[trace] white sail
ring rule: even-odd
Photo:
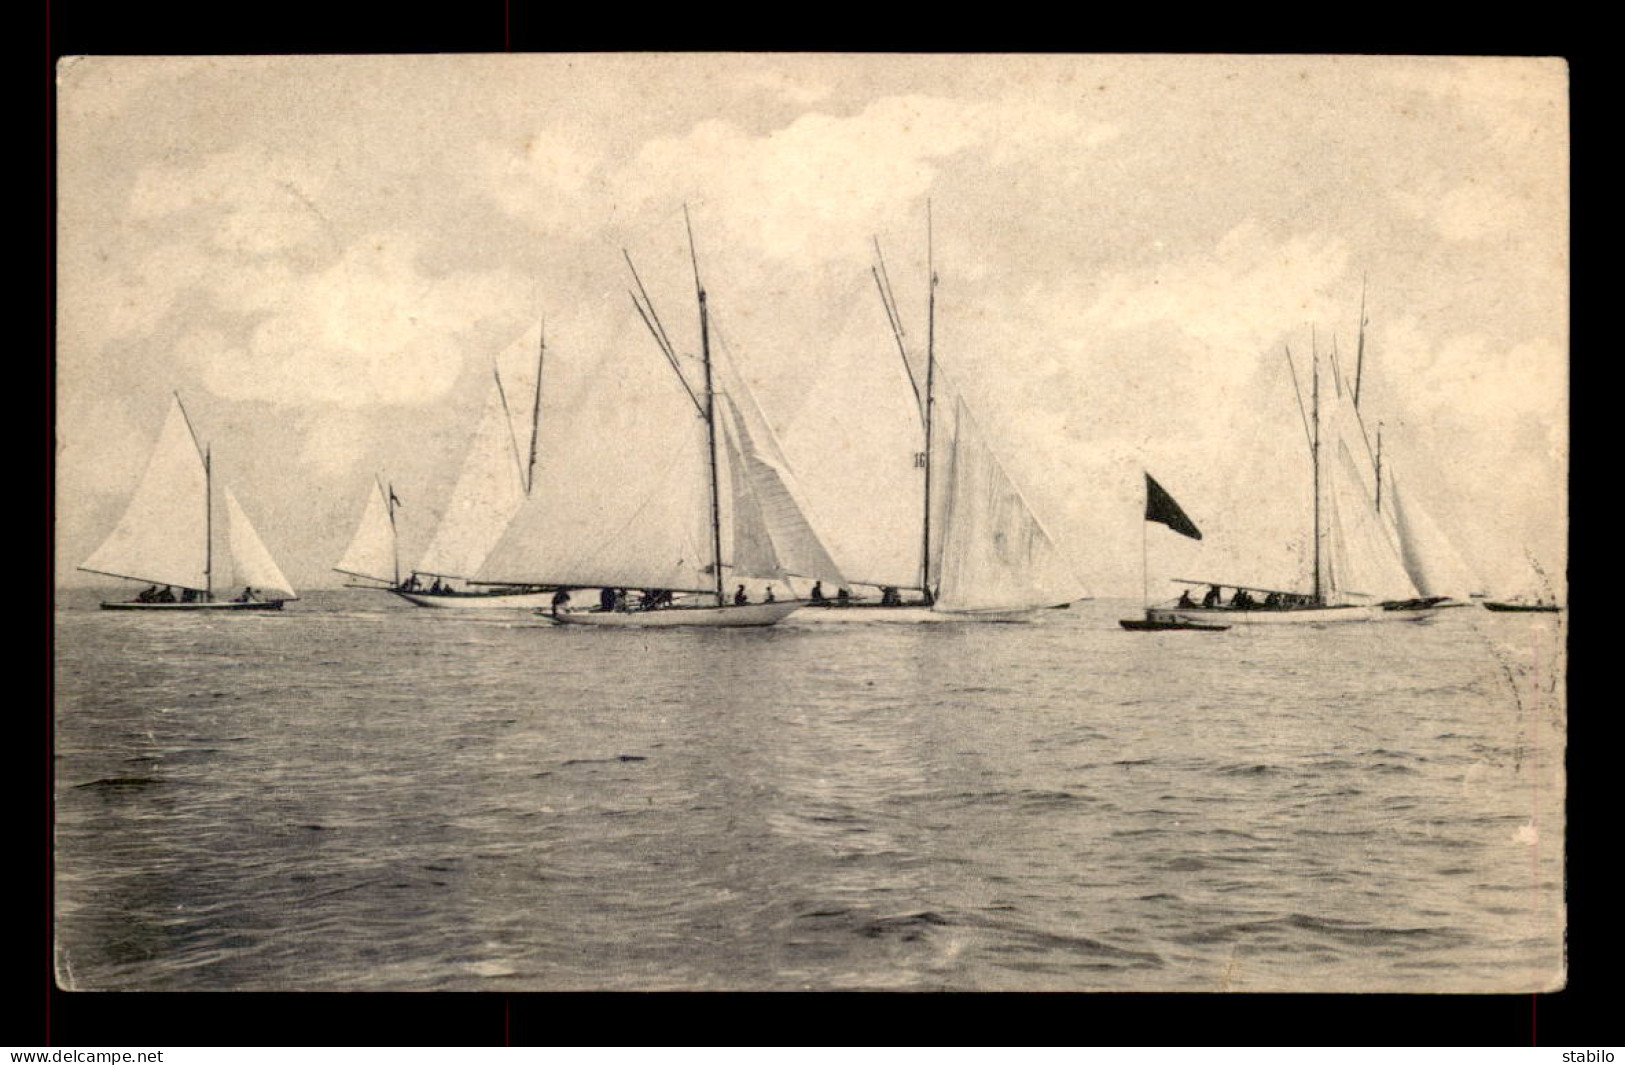
[[[1400,491],[1397,480],[1391,474],[1385,477],[1386,484],[1384,512],[1391,515],[1398,535],[1403,563],[1415,587],[1423,596],[1447,596],[1465,600],[1482,589],[1479,581],[1455,547],[1418,500]]]
[[[124,514],[106,541],[79,568],[87,571],[198,590],[207,590],[209,517],[208,478],[204,462],[178,398],[171,407],[150,460]]]
[[[474,576],[479,582],[587,587],[621,587],[703,592],[715,591],[705,428],[688,395],[658,359],[610,351],[591,379],[582,402],[545,418],[535,486]]]
[[[936,605],[941,610],[966,612],[1024,610],[1071,601],[1082,594],[1081,583],[1069,573],[1052,537],[1043,527],[982,436],[962,398],[954,403],[952,423],[937,441],[947,453],[950,475],[945,486],[945,525],[941,534],[941,560]]]
[[[873,289],[853,288],[842,314],[820,338],[819,373],[808,388],[800,415],[786,431],[784,441],[795,462],[810,512],[818,517],[818,532],[847,580],[862,585],[916,589],[921,585],[923,439],[921,416],[907,373],[889,336],[889,326]]]
[[[343,556],[333,568],[340,572],[393,584],[399,581],[395,530],[384,488],[376,483],[368,493],[368,500],[355,534]]]
[[[1403,565],[1390,527],[1376,515],[1374,489],[1362,454],[1357,455],[1349,439],[1347,420],[1323,447],[1323,593],[1329,604],[1364,603],[1412,599],[1419,595]]]
[[[843,585],[846,580],[811,524],[795,478],[771,428],[744,382],[735,375],[721,408],[731,467],[737,466],[735,505],[737,511],[743,493],[755,515],[746,515],[752,527],[741,528],[740,517],[735,517],[735,562],[741,576],[776,576],[793,575]],[[741,536],[766,536],[766,546],[756,548],[752,564],[773,567],[771,572],[751,572],[741,551]]]
[[[478,570],[525,499],[525,473],[516,447],[529,448],[528,432],[523,443],[518,445],[500,385],[493,382],[485,408],[460,472],[431,541],[415,567],[419,573],[470,579]]]
[[[231,490],[228,486],[224,492],[228,521],[228,540],[233,561],[234,583],[251,586],[258,592],[263,591],[279,593],[286,598],[298,598],[296,594],[260,538]]]

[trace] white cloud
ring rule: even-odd
[[[596,153],[582,143],[582,138],[555,129],[531,133],[521,139],[479,145],[472,163],[477,184],[508,213],[552,222],[578,217],[580,212],[572,200],[582,195],[601,162]]]
[[[294,404],[322,402],[358,408],[378,404],[419,404],[435,401],[452,387],[462,367],[468,337],[483,322],[502,318],[515,330],[529,311],[529,283],[505,270],[434,276],[419,272],[413,240],[401,234],[377,233],[356,241],[338,261],[321,271],[291,279],[281,287],[274,312],[260,319],[243,345],[214,357],[204,370],[209,388],[220,396]],[[225,309],[257,312],[267,306],[256,291],[235,287],[215,292]]]

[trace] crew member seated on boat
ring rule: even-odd
[[[235,601],[240,602],[248,602],[255,601],[256,597],[254,591],[251,586],[245,586],[240,597]]]
[[[771,603],[775,602],[775,596],[772,588],[770,585],[766,590],[764,602]]]
[[[606,587],[600,590],[600,611],[605,612],[612,612],[615,607],[615,589]]]
[[[810,600],[814,602],[823,602],[825,598],[822,588],[821,581],[816,581],[810,593]]]
[[[841,605],[848,605],[851,598],[850,590],[845,587],[840,587],[837,592],[837,602]]]
[[[556,616],[562,608],[567,607],[571,599],[568,589],[561,588],[556,591],[551,600],[551,613]]]
[[[197,594],[195,590],[187,588],[182,590],[180,601],[182,603],[194,603],[197,599]]]
[[[155,601],[156,594],[157,590],[155,585],[150,585],[136,596],[136,602],[146,603]]]
[[[1269,608],[1278,608],[1283,605],[1281,593],[1271,591],[1267,594],[1263,603],[1264,607]]]
[[[1219,606],[1222,599],[1222,593],[1220,587],[1216,585],[1211,585],[1208,591],[1204,596],[1202,605],[1205,609]]]
[[[749,601],[742,583],[737,588],[733,601],[735,605],[746,605]]]
[[[1182,590],[1177,606],[1184,608],[1193,608],[1196,606],[1195,602],[1191,599],[1189,589]]]
[[[1244,609],[1253,605],[1251,598],[1245,589],[1238,587],[1229,605],[1233,609]]]
[[[176,600],[170,585],[165,585],[164,588],[155,595],[153,601],[160,603],[174,603]]]
[[[897,589],[893,587],[887,586],[882,588],[881,602],[880,606],[895,606],[900,605],[901,601],[900,595]]]

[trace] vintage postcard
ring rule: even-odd
[[[377,56],[69,57],[58,64],[54,964],[64,990],[669,990],[1533,992],[1563,988],[1568,496],[1569,86],[1564,60],[1521,57],[629,53]]]

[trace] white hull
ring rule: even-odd
[[[769,603],[716,606],[687,606],[667,607],[649,610],[615,611],[566,611],[555,615],[547,614],[556,624],[638,628],[671,627],[761,627],[775,624],[803,606],[804,601],[791,600]]]
[[[550,607],[554,592],[476,593],[431,593],[419,591],[408,592],[397,589],[388,589],[398,596],[420,607],[459,610],[476,610],[481,611],[511,609],[533,609]]]
[[[1147,620],[1158,622],[1176,622],[1238,626],[1244,625],[1317,624],[1378,621],[1386,618],[1396,620],[1414,620],[1430,611],[1393,612],[1384,610],[1380,605],[1351,605],[1344,606],[1306,607],[1282,609],[1178,608],[1151,608],[1146,611]]]
[[[901,624],[1028,621],[1036,617],[1041,610],[954,612],[921,605],[905,605],[892,607],[871,606],[821,607],[810,606],[796,614],[793,624]]]

